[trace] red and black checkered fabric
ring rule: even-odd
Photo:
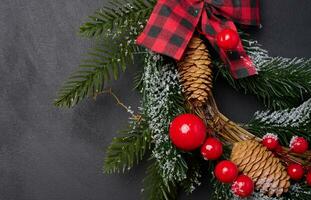
[[[254,64],[244,50],[241,41],[236,49],[232,51],[225,51],[219,48],[216,43],[216,34],[227,28],[236,30],[235,23],[246,25],[253,25],[257,26],[260,24],[259,17],[259,0],[158,0],[156,5],[144,30],[137,39],[137,44],[144,46],[158,53],[169,56],[177,60],[181,59],[188,44],[192,36],[196,29],[200,31],[207,38],[218,53],[225,63],[229,65],[233,76],[236,78],[241,78],[257,74]]]

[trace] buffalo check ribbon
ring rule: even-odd
[[[251,59],[246,53],[240,40],[237,49],[226,51],[218,47],[216,41],[216,35],[224,29],[229,28],[236,31],[235,23],[243,25],[251,25],[260,26],[259,13],[259,0],[158,0],[144,30],[137,39],[137,44],[144,46],[155,52],[169,56],[177,60],[181,59],[187,46],[195,31],[197,30],[206,37],[225,63],[230,67],[230,70],[234,78],[241,78],[257,74],[256,69]]]

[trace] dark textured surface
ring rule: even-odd
[[[126,125],[128,115],[121,108],[117,107],[112,99],[107,96],[102,96],[96,102],[88,100],[69,110],[52,107],[52,102],[58,90],[68,75],[74,71],[82,55],[90,43],[76,36],[77,28],[85,19],[87,15],[104,4],[103,0],[1,0],[0,9],[0,117],[0,200],[119,200],[123,199],[134,200],[139,199],[142,178],[144,174],[144,166],[138,167],[125,176],[118,175],[104,176],[101,169],[106,148],[118,129]],[[296,1],[290,0],[275,0],[273,1],[262,1],[262,22],[264,27],[254,35],[273,56],[300,57],[311,57],[311,0]],[[240,121],[247,121],[255,110],[261,107],[255,98],[234,92],[230,87],[223,83],[218,83],[216,87],[216,96],[222,111],[234,119]],[[138,104],[138,95],[129,88],[133,77],[138,67],[132,67],[119,80],[111,85],[116,93],[128,104],[135,108]],[[210,189],[204,186],[190,197],[183,197],[180,199],[206,199]]]

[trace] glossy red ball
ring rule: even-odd
[[[231,188],[232,192],[236,195],[242,198],[249,197],[254,191],[254,184],[253,180],[249,177],[245,175],[240,175],[232,185]]]
[[[238,169],[236,165],[232,162],[227,160],[226,160],[219,162],[216,166],[214,172],[215,176],[220,182],[227,183],[231,183],[236,180],[236,179],[238,175]]]
[[[172,142],[176,147],[182,150],[186,151],[190,151],[194,150],[198,148],[203,144],[206,137],[206,134],[207,128],[202,119],[197,116],[193,114],[184,114],[177,116],[171,123],[169,129],[169,135]]]
[[[262,144],[265,146],[270,150],[272,151],[277,149],[280,145],[278,139],[278,137],[276,135],[272,134],[267,134],[263,137]]]
[[[308,149],[309,148],[309,144],[307,140],[305,138],[301,137],[300,137],[294,136],[296,137],[293,137],[290,143],[290,150],[295,153],[301,154],[305,153]]]
[[[303,177],[304,173],[304,169],[302,165],[294,163],[295,164],[290,164],[287,168],[287,172],[291,179],[294,180],[298,181],[299,180]]]
[[[306,181],[308,186],[311,186],[311,171],[309,171],[306,176]]]
[[[223,146],[221,142],[218,139],[214,138],[208,138],[202,146],[201,149],[201,153],[204,158],[204,159],[209,160],[215,160],[220,158],[223,152]]]
[[[231,29],[224,29],[216,35],[216,39],[217,45],[221,48],[225,50],[232,50],[236,48],[239,43],[239,36],[237,32]]]

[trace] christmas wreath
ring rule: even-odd
[[[125,173],[147,156],[149,165],[144,183],[143,196],[148,200],[176,199],[180,188],[190,194],[201,184],[203,172],[209,171],[203,181],[210,181],[211,199],[235,199],[247,197],[251,199],[311,199],[311,152],[307,149],[311,131],[311,59],[271,57],[258,43],[242,31],[249,26],[260,27],[259,8],[259,0],[115,0],[109,6],[99,10],[80,29],[81,35],[94,39],[97,45],[91,50],[78,71],[71,76],[59,93],[59,97],[55,101],[55,105],[61,107],[72,107],[88,96],[95,97],[103,93],[110,93],[131,115],[128,128],[113,140],[107,151],[104,166],[104,173]],[[250,122],[245,124],[238,124],[230,120],[218,110],[213,94],[213,83],[219,76],[236,90],[249,94],[254,94],[264,103],[268,110],[256,112]],[[110,89],[105,88],[105,83],[111,79],[117,79],[119,75],[134,58],[143,58],[143,67],[135,81],[136,88],[142,96],[138,113],[134,113],[131,108],[124,105]]]

